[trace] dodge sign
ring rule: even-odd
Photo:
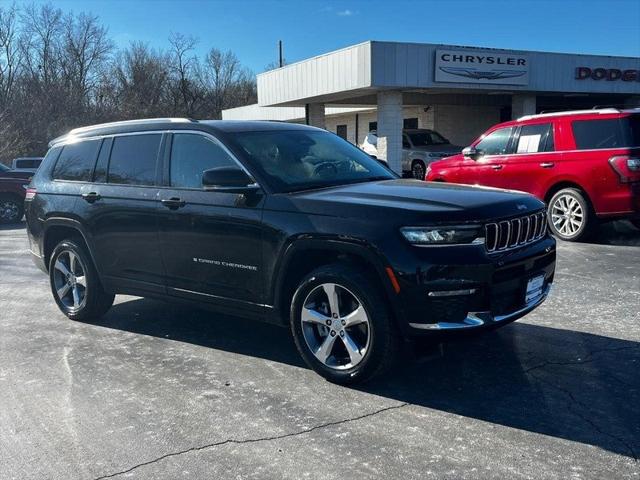
[[[515,85],[528,85],[529,79],[529,65],[527,56],[510,53],[498,53],[493,51],[471,50],[467,51],[461,50],[436,50],[435,81],[442,82],[488,84]]]

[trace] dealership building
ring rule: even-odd
[[[370,130],[377,130],[379,157],[386,158],[393,169],[400,171],[403,128],[426,128],[436,130],[455,144],[465,146],[490,126],[501,121],[539,112],[591,108],[595,106],[620,107],[640,106],[640,58],[507,50],[445,45],[369,41],[318,56],[257,75],[258,104],[223,110],[222,119],[245,120],[269,120],[305,123],[327,129],[359,145]]]

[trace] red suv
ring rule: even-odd
[[[548,223],[554,234],[563,240],[578,240],[585,237],[601,220],[627,218],[640,229],[640,110],[602,109],[530,115],[494,126],[459,154],[431,164],[425,176],[425,180],[482,185],[526,191],[547,203]]]

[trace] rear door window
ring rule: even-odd
[[[154,185],[156,181],[157,158],[161,140],[161,134],[140,134],[115,137],[112,146],[107,179],[108,183],[136,185]]]
[[[595,120],[580,120],[572,122],[572,128],[577,150],[632,147],[637,145],[640,139],[640,135],[636,132],[634,140],[634,134],[633,125],[634,121],[633,117],[624,117],[620,118]],[[635,119],[636,129],[639,123]]]
[[[64,146],[53,171],[52,177],[57,180],[90,181],[97,157],[99,148],[102,140],[86,140],[68,144]]]
[[[511,135],[513,131],[513,127],[507,127],[505,128],[498,129],[485,136],[476,146],[476,148],[482,150],[484,155],[499,155],[511,153],[510,143]]]
[[[546,152],[553,151],[553,141],[552,124],[550,123],[543,124],[525,125],[521,127],[516,144],[515,153],[519,154],[528,153]]]

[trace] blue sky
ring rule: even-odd
[[[50,3],[67,11],[89,11],[99,16],[119,46],[126,46],[133,40],[141,40],[157,48],[165,48],[170,32],[179,32],[199,38],[199,51],[203,52],[213,47],[233,50],[244,64],[257,73],[277,58],[277,41],[283,40],[286,60],[292,62],[367,40],[408,41],[579,53],[607,54],[640,57],[640,0],[513,0],[509,1],[455,0],[399,0],[318,1],[314,0],[174,0],[57,0]],[[0,4],[8,4],[10,0],[0,0]]]

